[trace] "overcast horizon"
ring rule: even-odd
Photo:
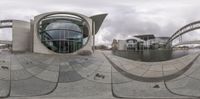
[[[38,15],[42,13],[54,11],[64,11],[80,13],[85,15],[90,16],[103,13],[109,13],[96,36],[96,44],[101,44],[110,45],[113,39],[123,39],[131,37],[135,35],[142,34],[153,34],[158,37],[161,36],[170,36],[177,30],[183,26],[190,23],[195,21],[200,20],[200,13],[197,12],[200,7],[200,1],[196,0],[154,0],[125,0],[121,1],[113,0],[103,0],[99,1],[93,0],[11,0],[4,0],[6,1],[1,1],[0,6],[0,20],[9,19],[15,19],[29,21],[34,18],[34,16]],[[189,40],[190,39],[196,39],[200,40],[198,36],[200,36],[199,30],[196,30],[191,33],[184,35],[185,39]],[[11,34],[5,34],[5,30],[0,30],[0,39],[11,39]]]

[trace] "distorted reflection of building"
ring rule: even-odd
[[[143,40],[144,40],[143,43],[144,44],[140,44],[142,48],[142,50],[147,49],[151,49],[152,47],[152,42],[154,41],[155,37],[153,34],[149,34],[145,35],[137,35],[133,37],[139,38]]]
[[[138,50],[142,50],[144,45],[144,43],[145,41],[139,38],[133,37],[129,38],[125,40],[126,41],[126,45],[125,46],[127,50],[133,50],[137,51]]]
[[[153,45],[154,48],[164,48],[166,43],[169,39],[171,37],[156,37],[152,45]]]
[[[148,50],[148,49],[159,49],[159,48],[164,48],[165,47],[165,43],[167,42],[168,39],[169,39],[169,37],[156,37],[153,34],[148,34],[148,35],[136,35],[137,36],[129,37],[130,38],[124,39],[124,40],[113,40],[113,43],[112,43],[112,49],[113,47],[118,47],[114,49],[117,49],[117,50],[127,50],[127,51],[141,51],[141,50]],[[113,46],[114,43],[116,46]],[[115,44],[116,42],[117,41],[117,44]]]

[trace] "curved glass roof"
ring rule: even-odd
[[[48,16],[40,20],[39,25],[39,32],[38,32],[42,43],[49,49],[55,52],[60,53],[72,53],[80,49],[87,43],[89,34],[88,28],[86,22],[82,19],[76,16],[70,16],[70,17],[65,15],[61,16],[51,15],[52,16]]]
[[[48,25],[45,29],[45,30],[58,29],[67,29],[76,31],[81,32],[81,30],[79,26],[78,25],[66,20],[59,20],[54,22],[53,22]]]

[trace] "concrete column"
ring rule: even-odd
[[[92,23],[93,29],[93,44],[92,49],[94,54],[95,48],[95,32],[96,34],[95,27],[95,22]]]
[[[32,38],[30,30],[30,23],[25,21],[15,20],[13,20],[12,33],[13,38],[12,51],[15,52],[21,52],[30,51],[31,49],[30,44],[31,40],[30,39]]]

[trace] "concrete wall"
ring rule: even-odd
[[[13,52],[20,52],[29,51],[31,50],[30,46],[31,38],[32,38],[30,30],[30,23],[25,21],[15,20],[13,20],[12,35],[13,40],[12,49]]]
[[[30,34],[31,32],[30,38],[31,36],[30,41],[30,51],[33,52],[33,45],[34,33],[34,21],[32,19],[30,22]]]
[[[127,49],[126,46],[127,42],[126,44],[126,40],[118,40],[118,50],[126,50]]]

